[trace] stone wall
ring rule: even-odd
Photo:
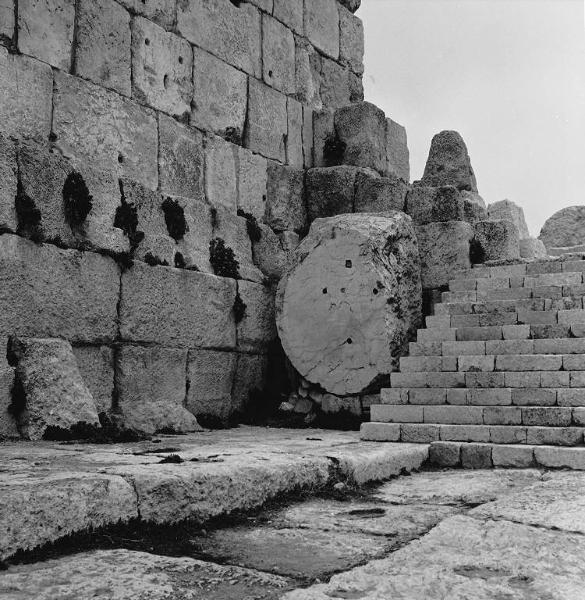
[[[10,336],[61,337],[71,341],[83,377],[101,412],[114,412],[130,426],[149,431],[164,429],[165,421],[143,416],[165,412],[150,409],[162,399],[185,406],[203,421],[223,422],[248,410],[250,398],[265,388],[278,350],[273,315],[274,288],[307,223],[304,188],[305,170],[314,166],[313,114],[362,100],[363,27],[360,20],[338,0],[5,0],[0,3],[0,293],[0,340]],[[8,413],[10,369],[1,363],[0,420],[3,432],[15,431]]]

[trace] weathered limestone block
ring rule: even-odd
[[[170,431],[178,433],[201,430],[196,419],[183,405],[186,395],[186,380],[187,350],[175,348],[124,346],[117,353],[115,378],[118,398],[117,409],[120,413],[124,424],[128,428],[151,434],[162,431]]]
[[[208,425],[226,424],[231,416],[232,408],[231,394],[235,376],[237,360],[237,355],[233,352],[224,352],[212,350],[192,349],[188,353],[187,371],[187,377],[189,384],[186,402],[186,407],[204,426]]]
[[[17,423],[11,408],[12,400],[12,392],[14,381],[14,368],[9,366],[4,358],[0,364],[0,440],[9,439],[16,439],[21,436],[18,430]],[[4,344],[6,339],[2,339]]]
[[[313,158],[315,167],[326,167],[339,165],[343,159],[343,147],[336,143],[335,136],[335,114],[333,110],[329,109],[324,109],[313,113]]]
[[[487,209],[488,211],[488,216],[490,220],[505,220],[513,222],[518,229],[520,239],[526,239],[531,237],[526,223],[523,208],[511,201],[506,199],[501,201],[490,204]]]
[[[500,221],[479,221],[474,224],[475,238],[481,247],[486,260],[516,259],[520,257],[520,252],[518,228],[510,221],[502,220]]]
[[[344,107],[353,102],[359,102],[364,98],[353,98],[351,84],[351,71],[340,65],[335,61],[322,57],[321,61],[320,78],[320,96],[323,106],[327,107],[336,108]]]
[[[192,198],[203,201],[205,197],[203,181],[204,157],[202,134],[196,130],[181,125],[171,118],[161,114],[159,118],[159,160],[158,158],[160,189],[162,193]]]
[[[575,246],[585,244],[585,206],[574,206],[565,208],[557,212],[546,221],[540,232],[539,239],[544,242],[546,248],[553,248]]]
[[[53,75],[50,66],[27,56],[9,54],[5,47],[0,46],[0,113],[3,117],[0,121],[0,132],[16,138],[27,137],[42,139],[47,139],[51,130],[51,120],[53,85]]]
[[[305,7],[304,24],[306,35],[311,43],[319,50],[326,55],[336,60],[339,58],[339,12],[336,0],[313,0],[310,2],[306,2]]]
[[[127,96],[131,96],[131,42],[130,19],[129,13],[113,0],[82,0],[78,5],[77,29],[74,66],[76,75],[117,91]]]
[[[178,0],[177,25],[178,32],[191,42],[241,70],[257,78],[261,78],[261,22],[260,13],[257,8],[248,3],[238,3],[238,7],[229,0]]]
[[[303,147],[303,108],[301,104],[292,98],[288,97],[287,102],[288,134],[286,140],[286,164],[303,169],[304,162]]]
[[[287,97],[256,80],[250,79],[249,83],[248,116],[245,146],[251,150],[262,155],[282,162],[286,162],[286,139],[288,132]]]
[[[268,168],[268,175],[265,220],[270,227],[278,232],[287,230],[300,231],[307,225],[307,212],[304,197],[304,173],[302,169],[271,163]]]
[[[311,168],[314,166],[313,157],[313,141],[314,137],[313,124],[313,110],[307,106],[303,106],[303,127],[302,131],[303,151],[303,165],[305,169]]]
[[[78,424],[99,426],[98,414],[94,400],[79,371],[70,343],[61,339],[15,338],[11,340],[10,350],[17,360],[16,369],[16,379],[23,395],[23,405],[18,407],[17,419],[20,432],[25,439],[34,440],[42,439],[48,428],[67,430]]]
[[[288,234],[286,240],[283,240],[269,227],[260,223],[261,234],[260,239],[253,243],[252,247],[254,264],[259,268],[263,275],[271,280],[278,281],[282,276],[290,263],[292,251],[298,243],[298,236],[292,232],[286,232],[282,235]],[[297,243],[290,243],[288,236],[291,234],[296,237]]]
[[[26,223],[19,223],[18,231],[22,235],[32,235],[40,229],[43,239],[78,248],[93,248],[124,252],[129,249],[128,240],[120,229],[113,227],[116,211],[120,204],[120,189],[115,174],[110,171],[83,164],[79,171],[75,169],[75,164],[66,160],[59,154],[49,152],[45,146],[32,143],[22,143],[18,151],[18,163],[22,193],[32,201],[41,214],[40,228],[29,228]],[[64,201],[66,196],[77,206],[81,206],[90,199],[91,209],[81,224],[67,222]]]
[[[409,188],[408,184],[401,179],[393,176],[387,177],[380,177],[376,172],[361,170],[356,174],[355,185],[355,191],[354,212],[384,212],[390,210],[398,210],[403,211],[405,207],[405,202]]]
[[[2,235],[0,239],[0,305],[11,308],[0,312],[0,335],[9,335],[53,337],[61,336],[73,341],[94,343],[114,340],[117,329],[117,307],[120,278],[119,269],[113,260],[93,253],[59,249],[49,245],[37,245],[18,236]]]
[[[57,139],[57,145],[66,156],[76,157],[110,168],[115,167],[119,173],[142,183],[152,189],[156,189],[158,180],[157,171],[158,138],[156,120],[154,113],[115,93],[96,85],[60,72],[55,72],[55,83],[53,129]]]
[[[415,227],[419,246],[421,265],[421,275],[423,288],[435,288],[446,285],[456,271],[470,268],[470,243],[474,236],[473,226],[468,223],[459,221],[450,221],[427,224]]]
[[[482,220],[487,217],[486,210],[475,201],[469,199],[453,186],[432,187],[422,186],[414,186],[408,193],[406,201],[406,211],[413,219],[416,224],[421,225],[437,222],[456,221],[465,221],[472,222]]]
[[[262,18],[263,79],[268,85],[286,94],[291,94],[295,92],[295,43],[292,31],[277,20],[263,13]]]
[[[121,5],[128,9],[131,13],[143,16],[166,28],[173,26],[175,19],[175,10],[176,0],[118,0]]]
[[[350,71],[348,72],[348,76],[349,94],[350,92],[349,101],[352,103],[358,103],[364,101],[364,91],[363,80],[362,75],[358,75]]]
[[[305,38],[295,37],[296,54],[295,59],[296,98],[300,101],[309,106],[319,110],[322,106],[320,95],[321,67],[321,58],[315,49]]]
[[[207,200],[214,207],[225,207],[235,213],[237,204],[237,168],[236,164],[237,150],[236,146],[216,136],[212,136],[205,139],[205,183]]]
[[[429,154],[421,184],[429,186],[453,185],[459,189],[477,192],[477,184],[466,145],[459,133],[454,131],[443,131],[433,137]]]
[[[0,134],[0,229],[12,231],[16,231],[17,221],[16,223],[15,200],[17,189],[17,163],[16,146],[14,142]]]
[[[386,145],[387,173],[403,179],[407,184],[410,180],[410,156],[407,141],[407,136],[406,129],[391,119],[386,119]]]
[[[303,0],[274,0],[274,7],[273,11],[274,17],[298,34],[302,35],[304,31],[303,14]]]
[[[287,356],[300,374],[312,383],[321,385],[328,392],[341,396],[353,395],[379,388],[395,368],[400,354],[419,324],[422,300],[419,259],[415,234],[411,219],[402,213],[396,211],[381,215],[343,215],[314,222],[308,235],[295,252],[296,264],[280,282],[276,300],[278,332]]]
[[[237,208],[241,209],[247,213],[252,215],[259,221],[263,219],[265,214],[267,198],[268,164],[267,160],[261,155],[255,154],[244,148],[238,147],[237,151],[238,165],[238,189]]]
[[[148,20],[138,16],[132,20],[132,65],[133,97],[140,102],[175,116],[190,115],[190,106],[193,95],[193,57],[191,47],[187,41],[180,37],[170,33]]]
[[[267,345],[277,337],[275,322],[274,303],[274,293],[266,286],[246,281],[238,281],[238,293],[246,306],[243,319],[237,325],[237,331],[238,349],[243,350],[254,350],[259,351],[266,350]]]
[[[335,111],[335,130],[338,138],[345,146],[342,164],[371,168],[383,174],[387,169],[386,159],[386,119],[383,111],[370,103],[365,102],[347,106]]]
[[[361,19],[355,16],[349,11],[339,7],[340,27],[340,62],[350,68],[355,73],[362,74],[364,70],[363,60],[364,56],[364,28]]]
[[[193,73],[193,99],[191,117],[191,124],[203,130],[212,132],[235,141],[240,141],[243,137],[247,103],[247,76],[239,70],[201,49],[194,46]]]
[[[32,56],[68,72],[71,62],[71,49],[73,38],[75,14],[75,0],[19,0],[18,7],[18,41],[19,49],[22,53]]]
[[[206,203],[201,201],[179,198],[173,198],[182,206],[187,226],[187,230],[182,240],[177,243],[177,252],[182,254],[187,267],[194,267],[196,270],[207,273],[212,273],[213,271],[209,261],[210,255],[209,250],[211,240],[213,236],[212,214],[212,210]],[[176,252],[175,261],[177,256]]]
[[[123,274],[120,307],[120,335],[123,340],[139,342],[150,342],[177,347],[196,347],[235,348],[235,324],[232,312],[236,291],[236,281],[207,274],[164,267],[152,267],[135,262],[133,268]]]
[[[520,254],[521,258],[533,259],[544,258],[548,255],[547,249],[543,242],[539,239],[529,237],[519,240]]]
[[[14,0],[0,0],[0,39],[4,38],[5,41],[13,39],[15,27],[15,13],[14,11],[15,7]]]
[[[268,357],[264,354],[246,354],[242,353],[237,355],[236,371],[232,391],[232,410],[231,414],[235,417],[246,413],[247,408],[257,399],[260,393],[264,390],[268,369]]]
[[[114,353],[112,348],[107,346],[79,346],[73,348],[73,353],[75,357],[79,371],[84,382],[91,394],[94,400],[98,414],[110,411],[112,407],[112,403],[114,388]]]
[[[345,7],[350,11],[354,13],[358,10],[361,4],[361,0],[339,0],[340,4]]]

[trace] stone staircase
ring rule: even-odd
[[[400,359],[400,372],[391,374],[391,388],[382,390],[380,403],[371,406],[371,422],[362,424],[362,440],[431,443],[431,458],[441,465],[478,467],[493,466],[563,466],[585,469],[584,429],[585,425],[585,260],[548,260],[502,266],[479,266],[457,273],[426,323],[426,328],[418,331],[417,341],[410,344],[410,354]]]

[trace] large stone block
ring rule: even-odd
[[[143,183],[152,189],[156,189],[158,180],[157,168],[158,141],[156,120],[154,113],[115,93],[93,84],[60,72],[55,72],[53,129],[57,139],[57,144],[66,156],[78,157],[111,168],[116,168],[120,174]]]
[[[313,124],[313,110],[307,106],[303,106],[303,128],[302,132],[303,148],[303,165],[305,169],[312,168],[314,165],[313,150],[313,141],[314,137]]]
[[[73,348],[73,353],[75,357],[79,371],[84,382],[94,399],[98,414],[110,411],[112,407],[113,394],[114,390],[114,353],[112,348],[108,346],[79,346]]]
[[[548,253],[545,244],[539,239],[528,237],[530,238],[519,239],[520,256],[521,258],[534,259],[544,258],[548,256]]]
[[[159,155],[158,160],[160,189],[162,193],[193,198],[201,201],[205,200],[204,183],[204,162],[203,137],[201,133],[196,130],[181,125],[171,118],[164,115],[159,115]]]
[[[237,204],[237,147],[221,138],[214,136],[210,136],[205,139],[205,183],[207,200],[213,207],[224,207],[235,213]]]
[[[118,0],[121,5],[128,9],[131,13],[143,16],[166,28],[169,28],[174,25],[176,13],[176,0]]]
[[[419,258],[412,220],[403,213],[395,211],[382,215],[343,215],[313,222],[309,234],[295,251],[295,265],[280,282],[277,295],[277,327],[285,352],[298,372],[309,381],[336,395],[343,396],[379,390],[397,365],[397,359],[420,323],[422,299]]]
[[[406,129],[391,119],[386,119],[386,146],[387,172],[402,179],[408,183],[410,180],[410,156],[407,141]]]
[[[32,143],[20,144],[18,152],[18,162],[22,195],[33,201],[34,205],[40,212],[40,227],[31,227],[25,222],[18,222],[18,230],[21,235],[30,236],[40,232],[43,239],[58,242],[74,248],[94,248],[123,252],[129,249],[128,239],[124,235],[121,229],[114,227],[116,211],[120,204],[120,189],[115,174],[105,169],[94,168],[84,164],[81,172],[75,169],[75,165],[63,158],[60,154],[49,152],[46,146]],[[66,217],[65,198],[69,199],[73,206],[82,206],[89,200],[91,207],[82,223],[73,222]]]
[[[238,281],[238,293],[246,306],[242,320],[237,325],[237,332],[238,348],[242,350],[265,350],[269,343],[276,339],[276,331],[274,307],[274,292],[265,286],[245,281]]]
[[[132,22],[132,67],[133,97],[140,102],[172,115],[189,117],[193,95],[193,55],[191,47],[186,40],[167,31],[148,20],[137,16]]]
[[[79,424],[99,426],[98,414],[94,400],[79,371],[70,343],[61,339],[15,338],[10,343],[10,350],[16,360],[16,378],[23,397],[21,406],[18,406],[17,422],[22,436],[30,440],[41,440],[49,428],[68,430]]]
[[[515,224],[518,229],[520,240],[530,238],[530,233],[527,226],[523,208],[511,201],[506,199],[490,204],[487,208],[489,220],[505,220],[510,221]]]
[[[238,192],[237,207],[247,213],[252,215],[259,221],[263,219],[265,214],[267,197],[268,162],[262,155],[255,154],[244,148],[238,147],[237,152],[238,163],[237,167],[238,173]]]
[[[42,139],[47,139],[51,130],[52,99],[53,89],[53,75],[50,66],[26,56],[10,54],[5,47],[0,46],[0,112],[2,116],[0,123],[0,132],[16,138],[27,137]]]
[[[118,268],[113,260],[93,253],[59,249],[48,245],[38,245],[17,236],[3,235],[0,239],[0,306],[11,308],[0,312],[0,335],[9,335],[54,337],[61,336],[73,341],[90,342],[113,341],[117,331],[117,309],[120,277]]]
[[[474,229],[469,223],[457,221],[447,221],[449,222],[432,223],[416,227],[416,233],[418,241],[421,263],[421,273],[423,288],[434,288],[446,285],[457,271],[470,268],[470,243],[474,236]]]
[[[297,232],[303,230],[307,223],[307,212],[304,197],[304,174],[303,170],[273,163],[269,165],[268,174],[265,220],[268,225],[276,231],[292,230]]]
[[[319,76],[320,84],[319,88],[322,105],[326,107],[337,108],[344,107],[353,102],[359,102],[364,98],[352,98],[351,71],[333,60],[322,57]]]
[[[339,7],[340,27],[340,61],[358,74],[362,74],[364,70],[363,60],[364,56],[364,28],[361,19],[355,16],[349,11]]]
[[[203,50],[194,46],[193,73],[193,99],[191,117],[191,124],[202,129],[233,140],[241,140],[244,133],[244,125],[246,116],[248,83],[246,74]]]
[[[321,57],[315,49],[305,38],[295,37],[296,52],[295,57],[296,98],[304,104],[316,109],[320,109],[322,105],[320,97],[321,63]]]
[[[14,381],[14,369],[7,364],[3,359],[0,364],[0,440],[11,439],[16,439],[20,437],[16,421],[11,407],[12,403],[12,392]],[[4,338],[2,343],[7,343]]]
[[[14,0],[0,0],[0,38],[4,41],[12,40],[15,30],[15,5]]]
[[[18,0],[18,45],[21,52],[39,59],[65,71],[69,70],[71,63],[71,48],[73,39],[75,15],[75,0]]]
[[[15,231],[17,225],[15,207],[15,199],[17,191],[17,173],[16,146],[13,141],[0,135],[0,229],[6,230]]]
[[[409,188],[408,184],[402,180],[394,176],[386,177],[381,177],[376,173],[372,171],[361,170],[356,174],[355,185],[355,189],[354,212],[384,212],[390,210],[398,210],[403,211],[405,207],[405,202]]]
[[[236,353],[199,349],[193,349],[189,351],[187,367],[187,379],[189,383],[186,402],[186,407],[204,426],[227,423],[232,411],[232,403],[231,394],[236,371],[237,357]]]
[[[285,248],[283,242],[277,234],[268,226],[261,224],[259,226],[261,231],[260,240],[253,242],[252,248],[254,264],[259,268],[263,275],[271,280],[278,281],[284,273],[290,261],[291,255],[289,248]]]
[[[277,20],[263,13],[262,22],[263,79],[270,86],[286,94],[291,94],[295,92],[296,85],[295,78],[295,43],[292,31]]]
[[[486,210],[474,201],[469,199],[453,186],[431,187],[417,185],[411,188],[406,199],[406,211],[418,225],[422,225],[435,222],[458,221],[474,222],[486,218]]]
[[[75,74],[99,84],[117,91],[127,96],[131,96],[131,42],[130,19],[129,13],[113,0],[82,0],[78,5],[77,28],[74,63]]]
[[[386,155],[386,119],[383,111],[370,103],[365,102],[341,108],[335,112],[335,129],[338,139],[345,145],[342,164],[371,168],[383,174],[387,170]]]
[[[274,17],[283,23],[297,34],[302,35],[304,31],[303,14],[304,4],[304,0],[274,0],[274,6],[273,11]]]
[[[551,216],[545,223],[540,232],[539,239],[544,242],[546,248],[561,248],[585,244],[585,206],[573,206],[562,209]]]
[[[250,79],[249,87],[247,129],[245,143],[246,147],[259,154],[282,162],[286,162],[286,142],[288,131],[287,97],[258,81]]]
[[[150,267],[136,262],[134,267],[122,275],[122,294],[120,304],[120,335],[123,340],[139,342],[149,342],[179,347],[235,348],[235,324],[232,312],[236,291],[236,281],[207,274],[164,267]]]
[[[177,28],[180,34],[197,46],[206,50],[239,69],[258,78],[261,77],[261,23],[260,12],[251,4],[242,2],[236,5],[229,0],[179,0],[177,11]]]
[[[477,192],[477,184],[466,145],[459,133],[454,131],[443,131],[433,137],[430,150],[423,177],[421,181],[423,185],[434,186],[452,185],[461,190]]]
[[[301,104],[292,98],[287,98],[288,133],[286,140],[286,164],[300,168],[303,168],[304,163],[303,142],[303,108]]]
[[[326,55],[337,60],[339,56],[340,37],[339,30],[339,12],[336,0],[314,0],[305,3],[305,12],[304,23],[306,36],[315,47]]]
[[[266,382],[268,373],[268,359],[266,355],[250,354],[242,354],[237,355],[236,371],[232,391],[232,415],[235,417],[239,415],[245,415],[250,406],[255,404],[266,386]],[[257,410],[259,406],[253,406]]]
[[[195,417],[184,407],[187,377],[186,369],[187,363],[187,350],[174,348],[122,346],[117,353],[115,379],[118,399],[116,409],[121,415],[124,425],[128,428],[151,434],[162,431],[167,432],[171,431],[177,433],[201,430]]]
[[[505,220],[498,221],[479,221],[474,224],[475,238],[481,247],[485,260],[499,260],[516,259],[520,257],[519,236],[517,227],[513,222]]]
[[[343,158],[343,146],[339,144],[335,137],[335,126],[334,111],[330,109],[324,109],[313,113],[313,159],[315,167],[320,167],[335,166],[340,164]]]

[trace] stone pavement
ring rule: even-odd
[[[151,537],[148,548],[135,549],[131,540],[114,536],[108,543],[35,562],[18,561],[0,574],[0,597],[7,600],[63,600],[68,599],[139,600],[326,600],[349,599],[372,600],[582,600],[585,596],[585,472],[492,469],[425,471],[350,493],[322,494],[296,502],[269,506],[266,510],[206,529],[175,531],[180,548],[168,549]]]

